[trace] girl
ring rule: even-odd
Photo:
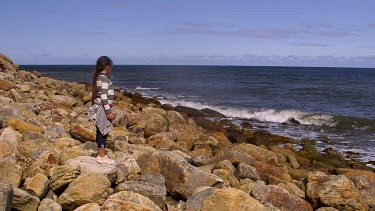
[[[114,115],[112,111],[112,104],[114,100],[114,91],[111,80],[108,75],[112,70],[113,61],[109,57],[105,56],[102,56],[98,58],[95,69],[93,74],[93,78],[92,95],[91,103],[97,105],[96,124],[96,141],[98,145],[98,155],[96,159],[97,162],[103,164],[114,164],[114,160],[110,159],[105,154],[105,146],[108,134],[108,133],[112,131],[113,127],[112,121],[114,120]]]

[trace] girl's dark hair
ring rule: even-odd
[[[96,63],[96,66],[93,73],[93,79],[92,90],[92,94],[91,103],[94,104],[94,101],[97,96],[98,91],[97,90],[97,86],[96,82],[98,73],[99,73],[104,70],[107,66],[112,66],[113,64],[112,60],[108,57],[106,56],[102,56],[100,57],[99,57]]]

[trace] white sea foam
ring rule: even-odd
[[[146,87],[142,87],[138,86],[134,89],[139,90],[160,90],[160,88],[156,87],[150,87],[152,88]]]
[[[314,114],[300,111],[296,110],[283,110],[279,111],[274,109],[256,110],[241,109],[220,107],[221,106],[212,106],[204,104],[198,102],[186,101],[175,101],[161,100],[161,103],[169,103],[175,106],[179,105],[184,106],[190,107],[198,109],[209,108],[217,111],[229,117],[239,118],[254,119],[265,122],[270,122],[281,123],[285,122],[289,119],[293,118],[298,121],[303,125],[329,126],[334,126],[335,124],[333,117],[334,116],[322,114]]]

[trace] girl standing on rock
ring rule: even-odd
[[[98,155],[96,158],[96,162],[103,164],[114,164],[114,160],[110,159],[105,154],[105,147],[108,133],[112,131],[113,127],[112,121],[114,120],[114,115],[112,111],[112,104],[114,100],[115,95],[112,83],[108,75],[112,70],[113,61],[109,57],[105,56],[102,56],[98,58],[95,69],[93,75],[92,97],[91,101],[92,105],[97,105],[96,108],[96,141],[98,145]]]

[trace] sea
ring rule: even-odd
[[[299,141],[303,139],[311,139],[317,141],[316,147],[320,150],[332,148],[345,156],[350,155],[360,161],[367,162],[369,166],[375,167],[375,68],[290,67],[240,66],[231,66],[137,65],[115,65],[112,70],[111,77],[113,83],[117,88],[149,97],[158,97],[161,103],[169,103],[175,106],[180,105],[199,109],[208,108],[221,112],[238,125],[245,121],[250,122],[255,129],[263,129],[273,133],[293,138]],[[52,78],[74,82],[87,82],[91,83],[94,66],[90,65],[24,65],[19,67],[28,71],[36,70]],[[284,124],[292,118],[301,124],[296,125]]]

